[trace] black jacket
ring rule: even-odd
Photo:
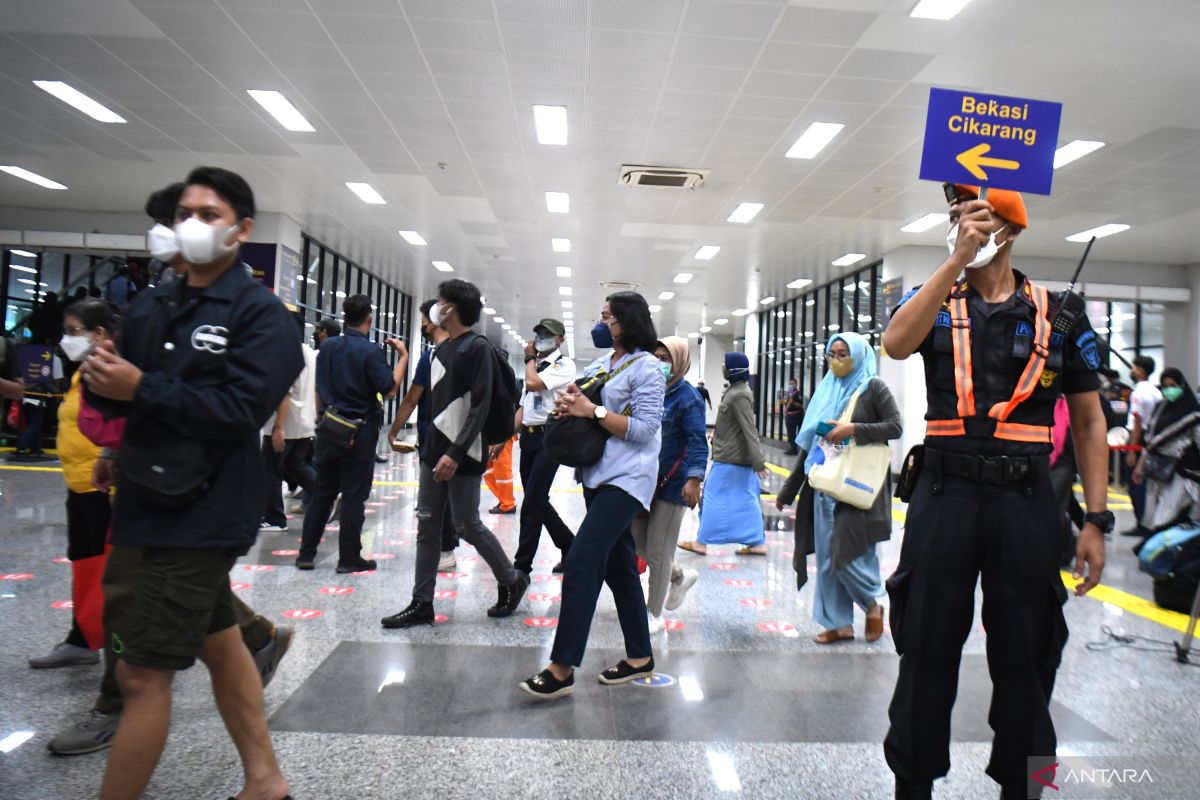
[[[208,484],[202,495],[189,506],[173,511],[140,503],[137,493],[122,487],[118,468],[118,487],[113,522],[114,545],[198,549],[215,548],[245,551],[253,544],[259,528],[266,490],[266,478],[261,455],[261,429],[304,366],[296,324],[278,299],[236,264],[204,291],[190,297],[182,280],[138,294],[130,308],[117,343],[120,353],[145,372],[132,403],[114,402],[88,392],[86,400],[109,416],[127,417],[125,442],[131,442],[141,426],[162,431],[162,448],[178,447],[187,438],[213,442],[215,452]]]

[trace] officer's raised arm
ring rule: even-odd
[[[895,311],[883,336],[883,344],[888,357],[897,360],[905,360],[918,350],[932,328],[939,311],[963,269],[974,259],[979,248],[987,243],[992,230],[992,205],[985,201],[973,200],[950,207],[950,223],[959,223],[959,231],[954,250],[922,287]]]

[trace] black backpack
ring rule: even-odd
[[[516,411],[519,400],[519,392],[516,376],[506,357],[484,335],[476,334],[461,347],[460,354],[465,354],[469,348],[481,339],[493,359],[491,397],[487,417],[483,427],[482,434],[485,446],[490,446],[506,442],[514,435],[514,424]]]

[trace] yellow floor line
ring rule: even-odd
[[[17,471],[44,472],[62,472],[62,467],[41,467],[27,466],[5,465],[0,465],[0,470]]]
[[[1085,597],[1113,605],[1125,611],[1186,634],[1189,619],[1188,615],[1164,609],[1145,599],[1105,585],[1101,584],[1091,590]],[[1064,570],[1060,573],[1065,586],[1073,594],[1075,585],[1078,583],[1070,572]]]
[[[780,476],[785,478],[790,475],[790,470],[784,468],[769,462],[766,462],[767,469]]]

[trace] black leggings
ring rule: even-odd
[[[111,509],[108,494],[98,491],[83,493],[69,491],[66,503],[68,544],[67,555],[69,560],[76,561],[103,554],[109,528]],[[85,648],[89,646],[73,615],[71,628],[66,639],[67,644]]]

